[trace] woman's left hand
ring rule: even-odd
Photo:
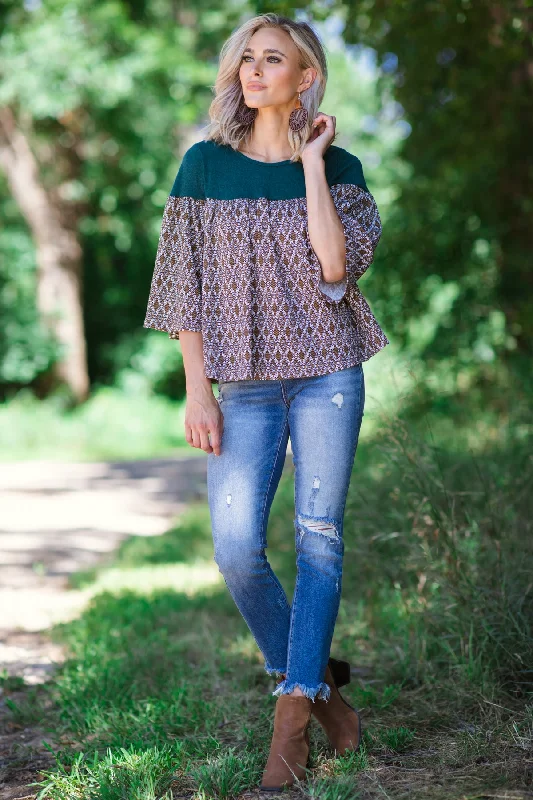
[[[336,117],[328,115],[320,112],[313,121],[313,128],[310,136],[302,152],[302,159],[313,158],[323,158],[325,152],[333,139],[335,135]]]

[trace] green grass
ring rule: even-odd
[[[532,531],[531,448],[521,413],[518,423],[484,428],[486,436],[473,447],[440,433],[440,418],[428,414],[416,423],[407,415],[377,415],[379,435],[361,440],[346,508],[343,595],[332,648],[334,657],[348,659],[356,672],[342,694],[361,711],[365,733],[360,751],[335,759],[318,724],[311,727],[312,758],[308,782],[293,790],[293,795],[328,800],[375,798],[445,800],[503,796],[526,798],[531,790],[533,747]],[[236,798],[259,783],[272,734],[275,681],[264,672],[263,660],[213,561],[208,508],[197,502],[165,536],[125,540],[107,565],[75,577],[72,584],[93,587],[91,603],[79,619],[56,627],[53,636],[67,645],[69,657],[49,684],[31,689],[10,707],[13,719],[23,725],[40,724],[57,763],[38,782],[40,800],[138,798],[144,800]],[[293,474],[284,474],[270,516],[268,557],[291,599],[294,583]],[[5,693],[9,703],[10,681],[4,674]]]
[[[116,387],[97,387],[87,401],[78,407],[70,408],[70,396],[61,389],[43,399],[36,398],[30,389],[22,389],[0,405],[0,450],[3,461],[42,459],[57,460],[124,460],[183,454],[204,456],[204,452],[188,446],[184,434],[185,400],[172,400],[153,391],[152,384],[161,362],[169,361],[168,370],[178,378],[178,366],[181,362],[180,350],[160,336],[147,337],[145,354],[136,356],[135,367],[119,371]],[[367,393],[363,436],[373,435],[379,423],[379,414],[404,404],[404,396],[416,385],[422,385],[414,367],[390,346],[364,365]],[[487,428],[494,424],[494,414],[486,410],[483,423]]]
[[[205,455],[202,451],[190,447],[185,439],[183,422],[185,409],[183,402],[172,401],[162,396],[130,393],[109,387],[97,390],[85,404],[67,411],[60,395],[38,400],[28,391],[22,391],[14,398],[0,406],[0,446],[3,461],[39,459],[84,461],[109,459],[116,460],[139,459],[172,454]]]

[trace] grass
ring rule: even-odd
[[[525,798],[533,794],[533,657],[531,445],[522,417],[479,440],[474,448],[439,432],[439,418],[428,415],[417,422],[406,414],[376,416],[378,434],[361,441],[346,509],[343,593],[331,654],[349,660],[355,672],[342,694],[361,711],[365,733],[360,751],[335,758],[319,725],[312,724],[310,779],[288,794],[324,800],[391,798],[397,800],[471,800],[490,797]],[[263,670],[263,660],[213,561],[208,508],[196,502],[165,536],[125,540],[108,564],[74,577],[72,584],[93,587],[91,604],[79,619],[57,626],[52,635],[67,646],[69,656],[50,683],[29,689],[10,706],[13,719],[23,725],[40,724],[56,763],[36,782],[39,799],[209,800],[244,797],[259,783],[270,745],[275,683]],[[294,582],[293,476],[290,470],[282,477],[269,522],[269,559],[291,599]],[[9,677],[4,675],[5,693],[10,703]]]
[[[3,461],[12,461],[42,459],[53,460],[118,460],[137,459],[183,453],[192,456],[204,453],[190,447],[184,437],[184,404],[157,395],[131,394],[118,388],[102,387],[96,391],[86,403],[66,412],[61,395],[39,400],[28,391],[22,391],[8,402],[0,405],[0,445]]]
[[[120,460],[150,458],[179,454],[204,456],[203,452],[190,447],[184,437],[185,404],[183,400],[171,400],[162,394],[154,393],[151,382],[161,360],[170,360],[171,374],[178,375],[181,352],[156,332],[155,337],[148,336],[146,340],[147,351],[136,357],[135,366],[119,372],[116,386],[102,386],[94,390],[88,400],[78,407],[70,408],[68,394],[59,390],[40,400],[28,389],[22,389],[0,405],[0,449],[3,461],[46,459],[51,460]],[[367,395],[365,428],[368,434],[373,427],[373,410],[394,407],[401,392],[408,390],[414,379],[401,355],[389,347],[365,365],[365,376],[372,389]]]

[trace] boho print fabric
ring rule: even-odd
[[[358,158],[332,144],[325,153],[326,179],[346,236],[346,280],[327,284],[323,279],[320,264],[309,240],[303,167],[297,162],[261,163],[214,141],[202,141],[187,150],[164,210],[162,225],[144,327],[165,331],[176,340],[181,330],[202,331],[205,375],[212,381],[294,378],[326,374],[366,361],[389,343],[356,283],[370,265],[382,231],[377,205],[367,188]]]

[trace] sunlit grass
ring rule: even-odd
[[[78,408],[66,412],[60,399],[52,397],[40,401],[26,391],[0,406],[0,447],[3,461],[33,459],[70,460],[137,459],[183,452],[189,455],[206,455],[201,451],[189,446],[184,437],[184,404],[158,396],[132,395],[115,388],[103,388],[96,391],[88,401]]]
[[[93,595],[105,590],[120,591],[126,590],[144,595],[157,590],[170,589],[182,592],[189,597],[209,587],[223,583],[223,579],[215,563],[200,563],[188,565],[154,565],[129,569],[123,568],[109,569],[101,573],[90,587]]]

